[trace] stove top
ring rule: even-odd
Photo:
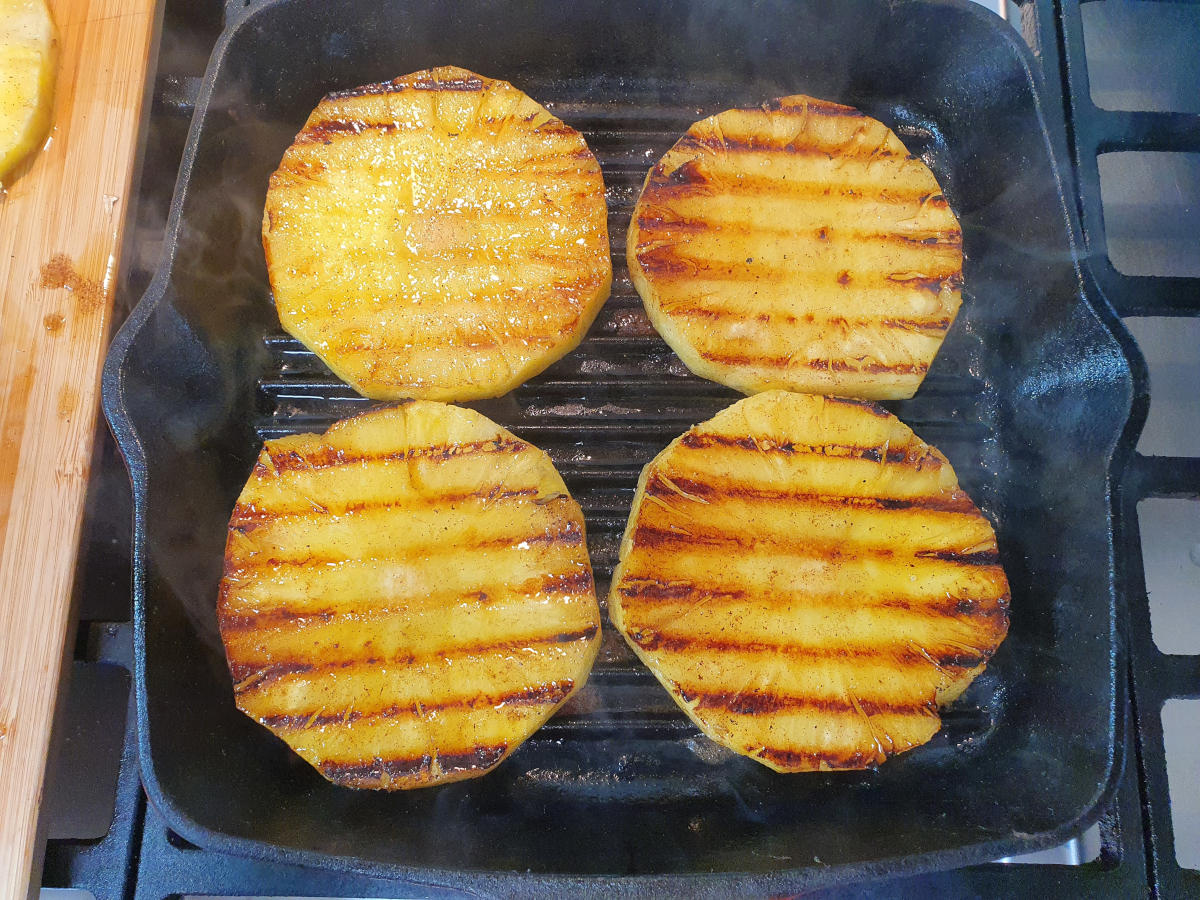
[[[1043,67],[1051,98],[1063,105],[1079,187],[1077,198],[1092,279],[1121,316],[1144,356],[1151,389],[1145,431],[1118,489],[1118,571],[1129,606],[1130,693],[1124,775],[1114,801],[1096,826],[1062,847],[993,864],[823,892],[821,896],[967,896],[1016,894],[1085,896],[1200,895],[1200,753],[1200,625],[1194,610],[1200,595],[1200,396],[1200,71],[1200,4],[991,0],[982,4],[1006,15],[1030,45]],[[458,894],[430,886],[263,863],[200,850],[171,832],[146,801],[139,782],[131,685],[130,537],[131,503],[127,474],[103,423],[98,431],[77,580],[79,623],[69,681],[62,694],[42,813],[47,836],[42,890],[86,891],[98,900],[196,895],[432,897]],[[137,207],[127,235],[115,321],[118,325],[149,282],[160,254],[166,217],[200,79],[227,10],[220,1],[167,0]],[[229,0],[231,15],[249,4]]]

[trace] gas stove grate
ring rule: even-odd
[[[1200,689],[1200,655],[1165,655],[1153,642],[1138,517],[1138,504],[1150,498],[1200,498],[1200,458],[1134,454],[1119,485],[1117,535],[1126,560],[1118,571],[1128,606],[1127,642],[1130,652],[1132,711],[1138,754],[1127,759],[1126,782],[1137,778],[1143,795],[1149,888],[1159,897],[1200,896],[1200,872],[1182,868],[1176,860],[1170,806],[1162,713],[1164,704],[1171,698],[1196,697]],[[1117,111],[1100,108],[1094,101],[1085,55],[1083,10],[1078,3],[1056,4],[1068,124],[1079,189],[1078,202],[1090,273],[1105,298],[1123,318],[1147,316],[1200,317],[1200,277],[1131,275],[1120,272],[1111,260],[1101,195],[1100,156],[1111,152],[1200,152],[1200,115],[1182,112]],[[1135,367],[1143,416],[1151,399],[1147,368]]]

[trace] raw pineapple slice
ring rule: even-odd
[[[742,400],[673,442],[643,470],[608,599],[611,621],[689,716],[713,739],[780,772],[865,768],[929,740],[941,726],[936,706],[956,698],[983,668],[1007,633],[1009,592],[991,526],[960,488],[948,460],[894,417],[870,403],[779,391]]]
[[[729,110],[696,123],[650,171],[633,215],[627,238],[628,267],[654,326],[694,373],[748,393],[781,389],[879,399],[910,397],[918,389],[960,306],[962,277],[961,230],[932,172],[885,125],[848,107],[796,94],[755,108]]]
[[[506,82],[487,79],[456,67],[442,67],[327,96],[312,114],[269,181],[262,236],[280,322],[359,392],[376,399],[418,398],[457,401],[502,395],[575,348],[610,292],[611,262],[601,170],[580,134]]]
[[[53,21],[43,0],[0,0],[0,183],[8,176],[18,163],[41,143],[49,126],[52,105],[57,53],[57,41]]]
[[[337,422],[324,435],[304,434],[267,441],[231,516],[218,612],[238,708],[274,732],[333,783],[356,788],[407,789],[485,774],[511,753],[585,682],[599,645],[599,614],[580,510],[546,455],[473,411],[423,400]]]

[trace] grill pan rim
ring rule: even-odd
[[[146,455],[125,398],[124,364],[141,331],[165,297],[176,258],[183,206],[188,194],[204,118],[229,47],[238,33],[271,9],[287,5],[291,0],[268,0],[231,19],[215,45],[199,93],[177,179],[167,225],[164,253],[151,283],[112,342],[103,373],[103,410],[131,476],[134,496],[134,540],[133,544],[135,675],[140,768],[147,795],[172,830],[198,846],[271,861],[406,879],[415,883],[507,892],[536,889],[594,891],[616,882],[637,891],[707,890],[755,893],[800,889],[843,881],[905,875],[956,867],[1056,846],[1095,822],[1115,791],[1123,766],[1123,737],[1127,723],[1124,681],[1116,677],[1109,732],[1114,736],[1109,777],[1084,809],[1052,830],[923,853],[833,866],[803,867],[769,872],[735,872],[651,875],[547,875],[412,867],[290,847],[213,831],[193,819],[174,802],[156,775],[150,742],[146,689],[146,597],[148,473]],[[968,0],[904,0],[892,6],[945,6],[962,10],[984,22],[1014,52],[1034,99],[1067,228],[1072,264],[1080,279],[1078,297],[1117,344],[1133,385],[1127,406],[1128,416],[1107,450],[1107,493],[1115,504],[1120,485],[1116,475],[1132,455],[1145,413],[1144,366],[1124,327],[1083,268],[1077,215],[1066,199],[1068,187],[1058,161],[1067,157],[1060,129],[1046,113],[1043,79],[1029,50],[1007,26]],[[1118,636],[1124,631],[1124,600],[1115,589],[1110,598]],[[1125,655],[1124,640],[1116,640],[1111,649],[1113,671],[1123,671]],[[1113,565],[1113,509],[1110,505],[1106,550]]]

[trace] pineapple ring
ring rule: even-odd
[[[599,646],[600,620],[581,513],[547,455],[473,411],[422,400],[340,421],[322,435],[302,434],[267,441],[231,516],[217,613],[239,709],[271,730],[335,785],[397,790],[461,780],[487,773],[508,756],[585,683]]]
[[[694,373],[747,393],[778,389],[877,399],[911,398],[923,379],[961,305],[963,235],[932,172],[885,125],[848,107],[796,94],[750,109],[731,109],[696,123],[649,172],[631,220],[627,241],[628,270],[655,328]]]
[[[7,177],[20,162],[37,148],[49,128],[53,97],[57,54],[57,40],[53,20],[43,0],[0,0],[0,181]]]
[[[642,472],[609,595],[610,620],[686,713],[715,741],[781,772],[866,768],[929,740],[941,726],[936,706],[955,699],[983,668],[1007,633],[1009,592],[992,527],[962,490],[946,458],[888,412],[868,402],[776,391],[742,400],[672,442]]]
[[[533,376],[577,346],[610,292],[611,258],[601,169],[580,134],[509,84],[453,67],[442,67],[327,96],[313,112],[270,180],[263,222],[263,240],[276,306],[283,326],[322,358],[333,372],[367,397],[387,400],[413,398],[458,401],[499,396]]]

